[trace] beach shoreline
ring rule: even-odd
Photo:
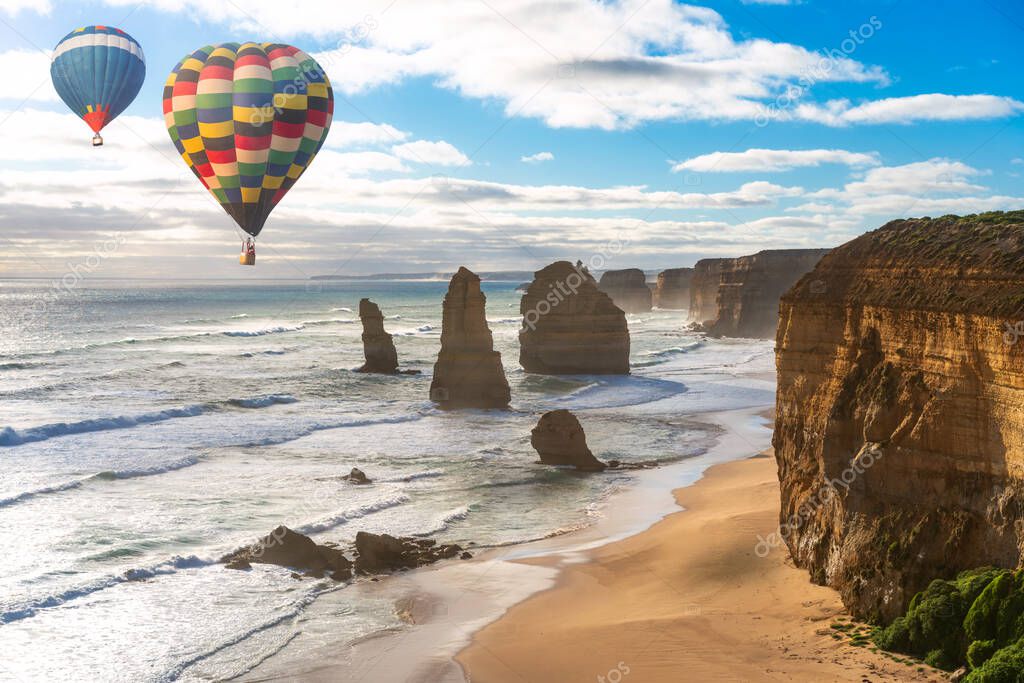
[[[562,563],[557,555],[522,560],[541,567],[559,567],[555,586],[512,607],[501,617],[474,634],[471,643],[456,656],[468,680],[477,683],[572,680],[670,682],[688,680],[787,681],[791,680],[866,681],[946,681],[949,674],[906,660],[905,664],[871,648],[853,646],[834,626],[851,622],[836,592],[811,583],[805,571],[795,567],[784,546],[772,548],[765,557],[757,549],[758,540],[777,527],[778,489],[775,459],[768,450],[756,456],[714,465],[695,484],[673,491],[680,509],[641,533],[594,549],[583,562]]]
[[[674,492],[694,484],[716,465],[750,457],[766,448],[770,435],[769,406],[761,405],[749,408],[693,414],[686,416],[719,430],[715,443],[702,454],[667,466],[639,472],[637,483],[613,496],[604,512],[594,523],[576,531],[544,539],[484,550],[471,561],[446,563],[385,577],[378,581],[356,583],[337,593],[322,596],[303,619],[314,629],[318,610],[332,611],[333,594],[349,601],[376,602],[398,613],[406,626],[345,644],[328,638],[315,647],[286,648],[240,678],[246,681],[331,681],[336,680],[413,681],[455,683],[471,680],[457,655],[473,642],[475,634],[502,618],[509,610],[559,585],[564,568],[589,562],[589,555],[608,545],[636,537],[680,510]]]

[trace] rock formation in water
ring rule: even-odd
[[[714,321],[718,316],[718,306],[717,301],[722,265],[727,259],[717,258],[701,259],[695,264],[690,286],[689,320],[699,323]]]
[[[452,278],[443,305],[441,344],[430,389],[431,399],[445,408],[506,408],[510,401],[510,390],[502,365],[500,353],[494,350],[492,336],[487,324],[485,312],[486,299],[480,288],[480,278],[462,266]]]
[[[611,297],[616,306],[626,313],[633,313],[646,312],[652,310],[652,292],[646,281],[646,276],[644,271],[635,268],[619,270],[610,270],[603,273],[599,282],[599,289]]]
[[[361,531],[356,534],[355,545],[356,554],[355,569],[358,574],[376,574],[428,565],[437,561],[467,555],[461,546],[454,544],[438,544],[433,539],[402,537],[397,538],[387,534],[377,534]]]
[[[599,290],[596,282],[585,268],[579,268],[566,261],[558,261],[535,273],[535,278],[522,298],[520,308],[524,318],[520,334],[520,363],[527,372],[545,374],[628,374],[630,342],[628,326],[623,311],[615,305],[610,297]]]
[[[577,470],[592,471],[603,471],[607,466],[596,458],[587,446],[585,433],[576,416],[570,411],[562,409],[545,413],[531,432],[531,444],[538,453],[541,461],[546,464],[574,466]]]
[[[792,250],[766,250],[753,255],[721,261],[717,299],[717,315],[705,324],[705,331],[715,336],[759,338],[774,338],[778,322],[779,300],[802,276],[814,268],[824,255],[828,253],[828,249],[796,249]]]
[[[895,221],[832,251],[782,299],[777,339],[778,394],[774,442],[781,486],[780,534],[798,565],[808,569],[814,581],[835,587],[858,616],[889,620],[901,612],[910,598],[935,578],[952,578],[958,571],[986,565],[1014,568],[1021,562],[1024,543],[1024,212]]]
[[[252,563],[272,564],[296,569],[305,570],[307,576],[321,578],[327,575],[338,581],[348,580],[352,575],[352,562],[348,560],[340,550],[328,545],[318,545],[310,538],[283,526],[278,526],[272,532],[255,543],[237,550],[222,559],[230,569],[249,569]]]
[[[383,323],[383,315],[377,305],[368,299],[364,298],[359,301],[359,315],[363,328],[362,339],[364,348],[365,364],[357,371],[367,373],[395,374],[398,368],[398,359],[392,336],[385,331]]]
[[[661,309],[672,310],[680,310],[687,309],[691,306],[690,295],[691,281],[694,274],[694,268],[675,268],[665,270],[658,274],[656,287],[653,294],[653,305]]]
[[[348,475],[343,476],[342,479],[357,485],[362,485],[371,484],[372,482],[361,469],[353,467]]]

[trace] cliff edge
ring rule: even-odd
[[[782,297],[776,347],[778,379],[777,414],[774,437],[782,499],[779,534],[798,565],[809,570],[814,581],[834,587],[857,616],[888,620],[900,614],[912,596],[935,578],[950,578],[961,570],[987,565],[1014,568],[1021,562],[1024,539],[1024,212],[895,221],[835,249]]]

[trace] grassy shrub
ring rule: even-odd
[[[994,655],[998,648],[994,640],[975,640],[969,646],[967,652],[967,661],[969,666],[973,669],[980,667]]]
[[[989,568],[965,571],[950,581],[936,580],[911,600],[907,613],[873,634],[874,643],[882,649],[913,655],[938,668],[950,670],[966,665],[971,669],[964,683],[1024,683],[1024,569],[1014,572]]]
[[[981,666],[971,671],[965,679],[965,683],[1024,683],[1024,640],[1020,640],[1015,643],[999,650]]]

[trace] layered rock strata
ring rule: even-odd
[[[1020,565],[1024,543],[1024,212],[895,221],[834,250],[782,298],[777,338],[778,395],[774,440],[782,498],[779,535],[760,540],[762,545],[784,540],[797,564],[809,570],[814,581],[835,587],[858,616],[889,620],[906,608],[909,598],[935,578],[951,578],[960,570],[987,565],[1011,568]]]
[[[652,310],[652,292],[646,281],[646,276],[643,270],[632,268],[634,269],[612,270],[606,271],[601,276],[599,283],[599,289],[611,297],[616,306],[627,313],[633,313],[646,312]]]
[[[718,292],[716,296],[717,314],[704,328],[709,334],[717,336],[757,338],[774,338],[778,321],[779,300],[802,276],[814,268],[824,255],[828,253],[828,249],[797,249],[793,250],[765,250],[753,255],[724,260],[720,264]]]
[[[506,408],[510,401],[510,390],[502,365],[500,353],[494,350],[492,335],[487,325],[485,310],[486,299],[480,288],[480,278],[463,266],[452,278],[443,305],[441,348],[435,365],[430,391],[431,399],[444,408]]]
[[[690,286],[689,320],[699,323],[714,321],[718,316],[718,309],[717,298],[721,275],[722,265],[728,259],[716,258],[702,259],[695,264]]]
[[[690,297],[691,280],[694,274],[694,268],[675,268],[665,270],[658,274],[656,287],[653,293],[653,306],[668,310],[680,310],[687,309],[691,306]]]
[[[364,298],[359,301],[359,316],[363,327],[362,338],[364,350],[365,364],[357,371],[367,373],[395,374],[398,370],[398,363],[397,354],[392,336],[385,331],[383,323],[384,317],[378,306],[368,299]]]
[[[608,295],[600,291],[595,280],[585,268],[579,268],[566,261],[558,261],[537,272],[521,301],[520,310],[524,318],[520,334],[520,363],[527,372],[545,374],[628,374],[630,341],[628,327],[624,312],[616,306]]]
[[[569,411],[562,409],[545,413],[531,432],[531,445],[539,454],[541,462],[552,465],[572,466],[579,470],[590,471],[604,470],[607,466],[596,458],[587,446],[585,433],[576,416]]]

